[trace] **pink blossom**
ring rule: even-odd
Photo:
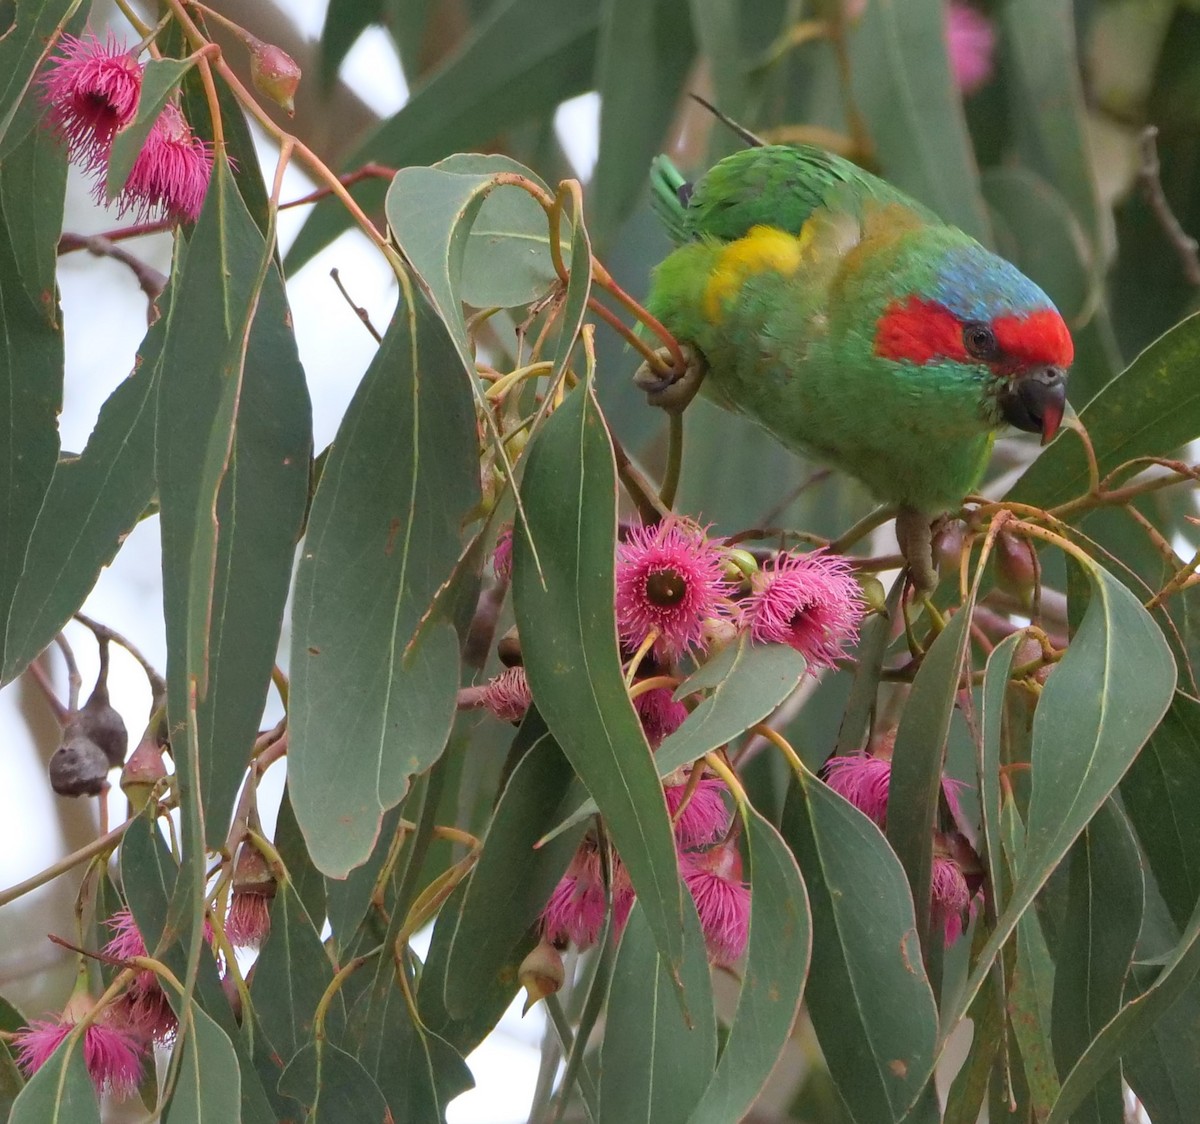
[[[873,755],[866,753],[855,753],[849,755],[833,757],[827,760],[822,771],[825,782],[836,792],[875,822],[881,829],[885,829],[891,766],[890,757]],[[964,784],[956,779],[942,777],[943,795],[956,821],[962,818],[959,793]]]
[[[656,688],[638,695],[634,704],[650,747],[655,750],[667,736],[679,728],[687,717],[689,712],[684,704],[673,699],[673,691],[669,688]]]
[[[145,144],[135,161],[119,200],[119,210],[122,215],[132,211],[141,221],[158,212],[175,221],[195,221],[200,215],[211,175],[213,158],[210,146],[195,136],[179,108],[168,102],[152,127]],[[97,186],[97,197],[102,199],[105,188],[102,184]]]
[[[741,956],[748,940],[750,911],[750,888],[741,880],[741,857],[734,843],[721,845],[701,854],[693,853],[682,857],[683,879],[694,900],[710,959],[718,965],[730,966]]]
[[[726,791],[725,783],[715,778],[705,778],[700,781],[680,815],[675,819],[688,786],[684,784],[665,786],[664,791],[669,811],[675,823],[674,829],[677,842],[681,848],[688,849],[713,843],[729,831],[730,813],[722,794]]]
[[[751,593],[740,603],[740,625],[749,630],[754,641],[785,643],[802,652],[811,668],[832,667],[841,655],[844,647],[857,639],[859,625],[865,610],[859,587],[851,575],[848,561],[842,557],[818,551],[804,554],[779,554],[751,579]]]
[[[230,910],[225,923],[225,933],[232,945],[242,948],[258,948],[270,930],[270,898],[260,893],[241,891],[235,891],[232,896]]]
[[[488,683],[482,695],[483,705],[499,719],[515,723],[521,721],[532,702],[532,698],[523,666],[515,666],[507,669]]]
[[[161,1042],[170,1041],[177,1029],[177,1017],[153,970],[147,969],[138,972],[129,988],[114,1007],[125,1022],[143,1036]],[[115,934],[102,950],[106,955],[123,961],[148,955],[144,940],[129,909],[118,910],[106,923]]]
[[[946,43],[952,74],[958,88],[965,94],[971,94],[983,86],[992,77],[995,33],[991,22],[978,10],[966,3],[950,2],[946,12]]]
[[[617,546],[616,571],[616,616],[621,642],[633,647],[641,645],[653,630],[658,633],[653,652],[668,661],[701,643],[705,619],[725,611],[725,585],[720,552],[701,530],[670,517],[657,525],[632,529],[626,541]]]
[[[971,903],[971,895],[963,872],[956,862],[947,857],[935,853],[931,874],[931,900],[934,922],[943,926],[945,945],[949,946],[961,936],[963,931],[963,916]]]
[[[497,538],[492,560],[493,570],[497,579],[504,582],[511,581],[513,542],[512,544],[513,528],[511,523],[506,523],[501,529]]]
[[[105,44],[90,32],[79,38],[64,34],[59,45],[60,54],[50,56],[48,72],[41,79],[43,101],[47,104],[47,121],[51,128],[66,141],[70,158],[88,170],[97,170],[106,164],[115,133],[132,120],[135,114],[141,87],[142,69],[131,52],[110,33]]]
[[[143,1048],[136,1035],[101,1015],[101,1019],[87,1026],[83,1034],[83,1050],[85,1066],[98,1094],[109,1090],[114,1096],[123,1097],[135,1091],[141,1081]],[[35,1020],[14,1036],[13,1043],[17,1047],[16,1061],[27,1076],[32,1076],[50,1057],[76,1025],[75,1021],[62,1018],[58,1020]]]
[[[541,920],[542,935],[551,943],[561,945],[571,940],[580,949],[587,949],[597,941],[607,910],[607,896],[599,854],[594,839],[585,839],[543,910]],[[612,886],[615,932],[620,933],[628,919],[635,897],[627,872],[618,859],[613,863]]]

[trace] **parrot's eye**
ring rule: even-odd
[[[963,341],[965,349],[972,357],[983,360],[990,360],[996,358],[999,353],[997,342],[992,329],[985,324],[977,322],[971,322],[964,325],[963,334]]]

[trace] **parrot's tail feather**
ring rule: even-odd
[[[650,177],[652,206],[674,241],[681,244],[690,238],[686,221],[686,208],[693,187],[666,156],[660,155],[652,161]]]
[[[751,147],[764,147],[767,142],[757,135],[727,115],[713,104],[694,92],[689,92],[689,96],[710,112]]]

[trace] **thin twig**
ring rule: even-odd
[[[114,642],[124,649],[141,667],[149,682],[156,703],[167,694],[167,685],[165,680],[135,645],[120,633],[80,612],[76,612],[73,618],[92,631],[98,642],[106,640]]]
[[[1185,231],[1173,211],[1163,189],[1160,176],[1161,169],[1156,142],[1158,131],[1157,126],[1150,125],[1143,130],[1140,140],[1142,162],[1138,172],[1143,197],[1177,255],[1185,278],[1192,285],[1200,287],[1200,244]]]
[[[91,841],[83,847],[20,883],[0,892],[0,907],[6,905],[27,893],[51,881],[72,868],[100,854],[116,844],[135,819],[130,819]]]
[[[372,323],[370,316],[365,307],[359,306],[352,299],[340,279],[339,269],[335,267],[330,270],[330,275],[342,296],[378,344],[382,344],[382,336]]]
[[[69,712],[57,695],[39,656],[27,666],[27,672],[41,691],[60,725],[65,725],[68,718]]]
[[[69,717],[78,711],[82,682],[81,676],[71,647],[64,634],[60,633],[55,638],[55,642],[62,652],[67,667],[69,688],[67,708]]]
[[[149,301],[153,302],[161,295],[167,283],[167,276],[119,246],[104,234],[84,235],[65,232],[60,236],[58,252],[62,254],[81,249],[86,250],[96,257],[107,257],[127,266],[133,273],[141,289]]]

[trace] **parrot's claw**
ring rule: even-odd
[[[936,588],[938,579],[933,563],[931,518],[927,515],[910,508],[902,507],[897,514],[895,528],[900,550],[906,561],[910,579],[918,596],[923,595]]]
[[[648,362],[643,362],[634,375],[635,385],[646,393],[649,404],[672,412],[682,412],[698,392],[706,371],[704,360],[695,350],[685,344],[680,347],[688,365],[682,373],[669,372],[665,375],[653,369]],[[667,348],[660,348],[655,353],[669,366],[672,356]]]

